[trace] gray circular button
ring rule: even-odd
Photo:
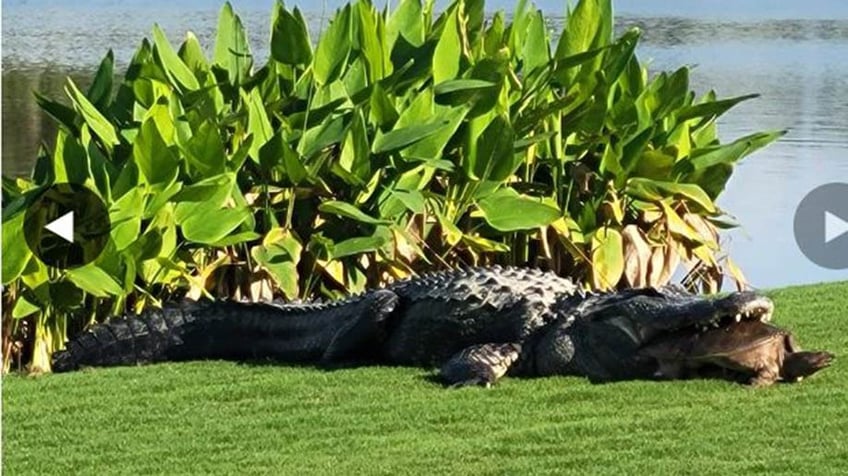
[[[848,269],[848,183],[828,183],[814,189],[803,198],[796,210],[794,220],[794,233],[796,241],[800,249],[806,257],[819,266],[830,269]]]
[[[110,238],[110,219],[107,207],[96,193],[84,186],[70,183],[57,183],[43,190],[35,201],[27,208],[24,220],[24,238],[31,251],[46,265],[62,269],[69,269],[83,266],[95,260],[106,246]]]

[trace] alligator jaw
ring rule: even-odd
[[[693,326],[700,331],[706,331],[712,328],[726,327],[742,320],[758,320],[762,322],[771,322],[774,306],[772,301],[766,297],[751,293],[745,292],[743,293],[735,293],[722,298],[718,298],[715,302],[715,311],[707,321],[698,322]]]
[[[774,307],[773,303],[769,298],[754,292],[734,292],[720,297],[706,297],[689,295],[679,296],[653,304],[648,316],[637,318],[641,326],[639,345],[643,346],[661,338],[671,335],[691,335],[715,328],[723,328],[743,320],[758,320],[764,322],[770,322]]]

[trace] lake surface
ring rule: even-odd
[[[761,129],[790,129],[785,138],[753,155],[740,164],[718,203],[744,225],[726,236],[728,249],[754,286],[763,287],[848,279],[848,271],[825,270],[809,262],[799,251],[792,232],[794,210],[805,194],[820,184],[836,181],[848,182],[848,3],[840,0],[770,1],[692,0],[673,2],[658,0],[615,1],[619,29],[638,24],[645,32],[637,53],[649,61],[653,72],[692,65],[691,84],[699,94],[713,88],[724,98],[755,92],[762,96],[739,106],[720,120],[720,133],[724,142]],[[196,0],[169,2],[161,0],[131,1],[88,0],[73,2],[54,0],[8,0],[3,2],[2,113],[2,172],[8,175],[27,175],[39,143],[52,140],[54,129],[33,103],[31,90],[39,90],[54,98],[61,97],[64,79],[68,75],[84,85],[109,47],[113,49],[119,66],[125,66],[143,36],[150,36],[151,25],[157,21],[176,44],[188,29],[196,33],[202,43],[211,47],[220,2]],[[264,62],[272,1],[236,0],[231,1],[250,33],[254,53]],[[314,35],[341,0],[323,2],[285,2],[302,6]],[[565,2],[546,1],[536,2],[548,15],[562,14]],[[490,7],[511,10],[514,1],[498,0],[487,2]]]

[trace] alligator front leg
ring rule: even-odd
[[[510,343],[501,344],[493,343],[488,343],[467,347],[452,357],[440,368],[440,378],[446,383],[453,387],[476,385],[489,387],[506,374],[510,367],[519,357],[521,349],[520,344]]]

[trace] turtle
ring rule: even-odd
[[[692,375],[704,377],[720,377],[747,383],[755,387],[769,386],[779,380],[786,382],[797,382],[830,365],[835,357],[832,353],[821,351],[802,351],[790,332],[774,325],[756,320],[743,320],[727,326],[694,333],[682,333],[651,342],[640,350],[641,356],[655,359],[657,363],[656,377],[662,379],[677,379]]]

